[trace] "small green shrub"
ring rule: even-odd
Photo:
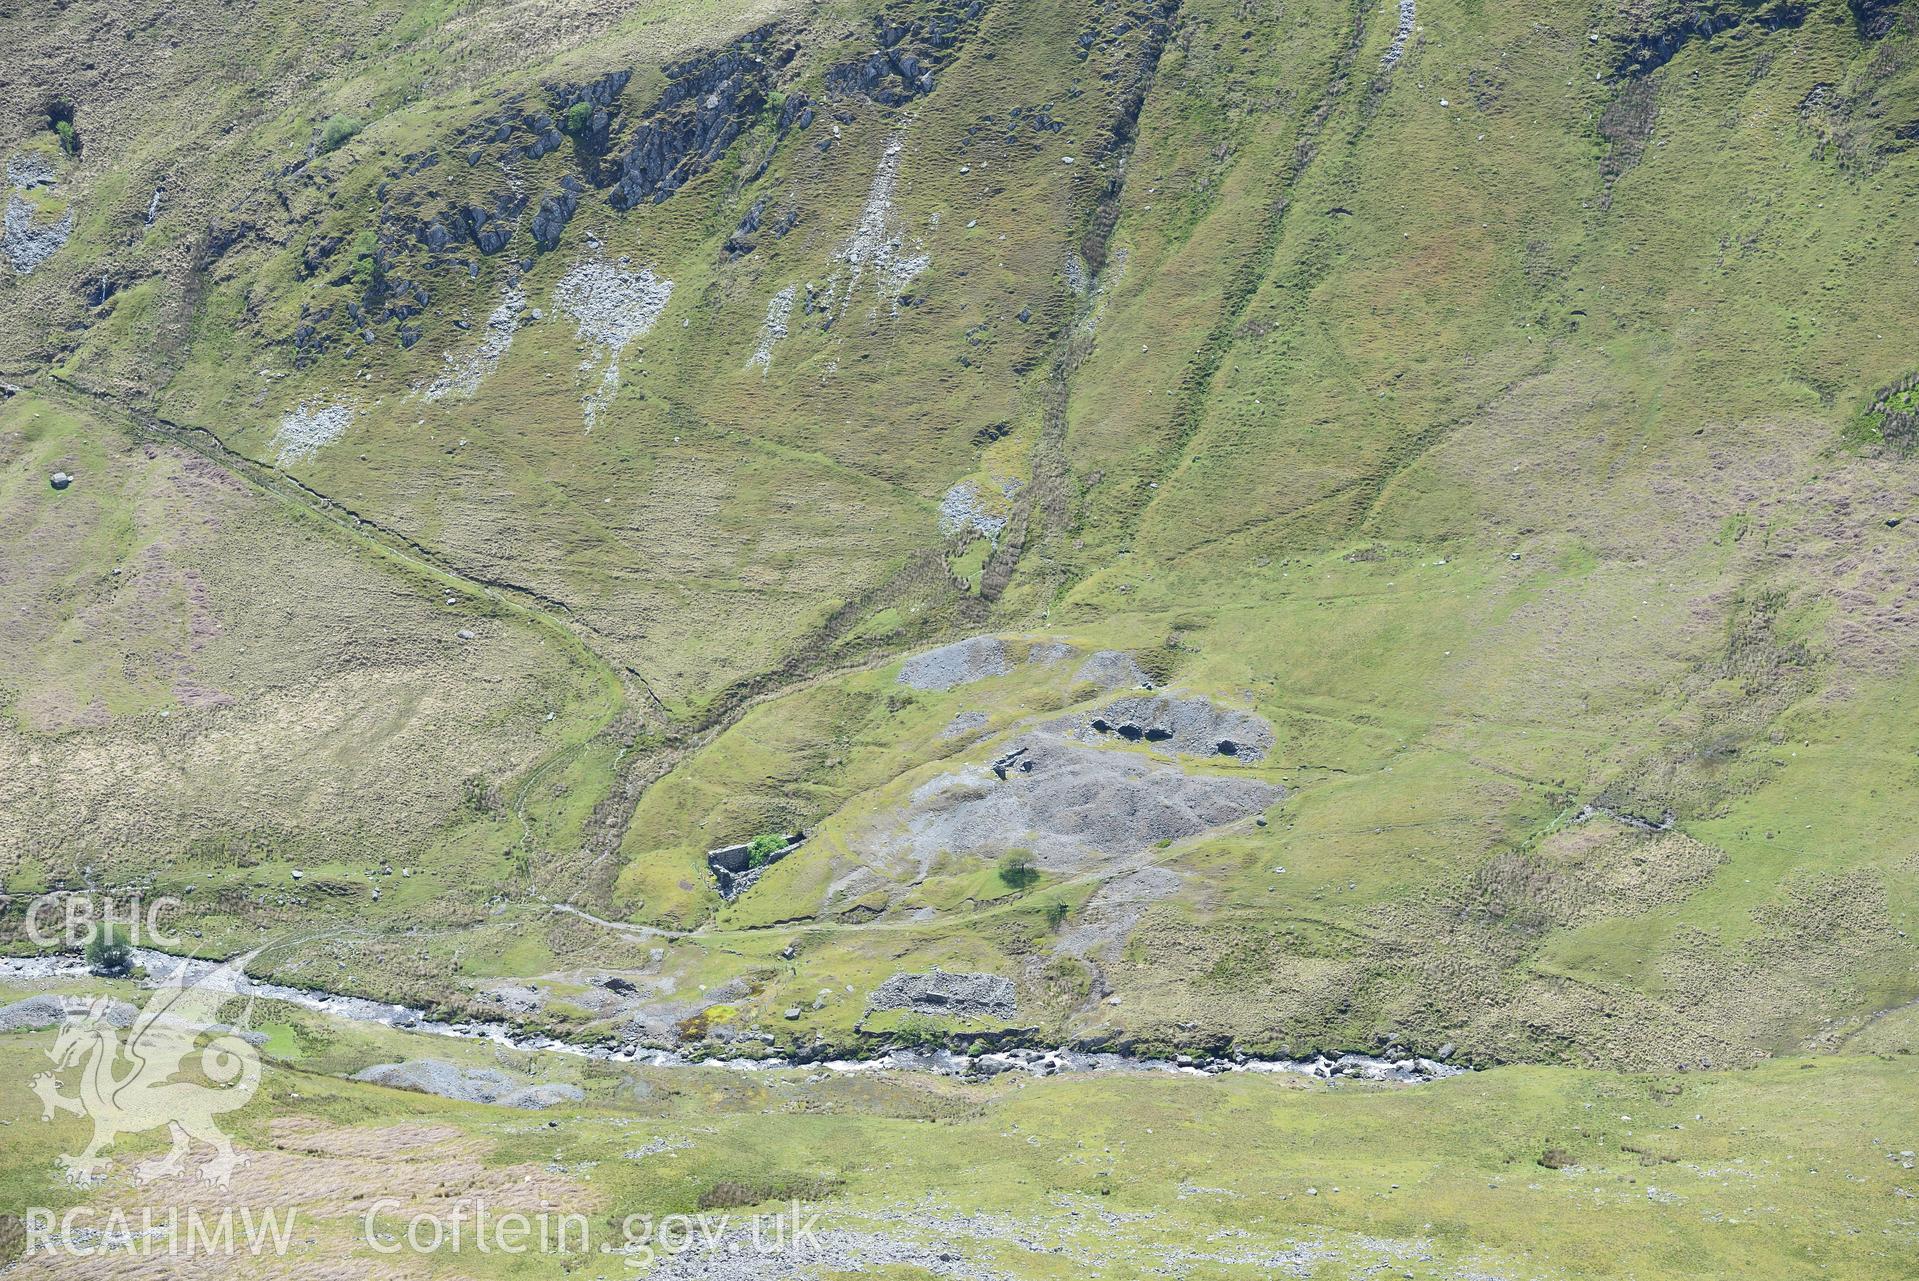
[[[80,148],[78,137],[70,121],[62,119],[55,121],[53,127],[63,150],[70,154],[77,154]]]
[[[335,114],[323,124],[320,142],[320,150],[322,154],[329,153],[337,149],[359,133],[364,126],[357,118]]]
[[[1030,850],[1016,849],[1007,852],[999,861],[998,868],[1000,878],[1008,886],[1015,889],[1023,889],[1039,881],[1039,873],[1034,864]]]
[[[587,127],[594,109],[591,103],[584,101],[575,103],[567,109],[564,119],[564,127],[567,133],[579,134]]]
[[[84,956],[90,972],[96,975],[113,977],[127,974],[131,968],[131,952],[120,927],[103,926],[95,929],[84,950]]]
[[[917,1014],[907,1014],[901,1018],[891,1037],[896,1044],[910,1048],[936,1049],[945,1045],[947,1039],[945,1031],[937,1021],[928,1016]]]
[[[481,776],[469,776],[463,781],[462,799],[464,807],[475,814],[497,815],[505,812],[504,797],[498,785]]]
[[[775,853],[784,848],[787,843],[786,838],[778,833],[761,833],[753,838],[749,845],[747,854],[750,867],[763,867]]]
[[[1045,912],[1045,919],[1049,930],[1057,931],[1064,922],[1070,910],[1067,904],[1062,901],[1055,901],[1046,905]]]

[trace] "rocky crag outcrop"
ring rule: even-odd
[[[1664,66],[1689,44],[1740,28],[1774,31],[1799,27],[1807,18],[1808,6],[1800,0],[1714,0],[1706,4],[1689,1],[1677,6],[1663,6],[1644,22],[1637,22],[1618,38],[1613,70],[1616,78],[1646,77]]]
[[[874,19],[874,48],[862,55],[836,64],[825,73],[828,90],[841,95],[857,95],[884,106],[899,107],[934,90],[938,72],[955,56],[966,35],[975,29],[987,7],[986,0],[947,1],[928,11],[902,4],[892,5]]]
[[[303,315],[292,340],[304,363],[329,346],[342,322],[363,341],[378,341],[384,335],[409,348],[422,337],[420,318],[432,304],[437,280],[479,279],[483,259],[506,256],[519,271],[530,269],[535,255],[557,250],[583,202],[599,192],[611,208],[623,212],[663,201],[712,168],[743,133],[764,120],[777,136],[810,127],[815,113],[804,93],[781,93],[777,85],[799,47],[780,27],[767,24],[730,43],[665,67],[665,86],[643,107],[629,102],[635,72],[623,68],[580,83],[550,84],[537,94],[511,94],[493,111],[456,132],[445,145],[404,155],[383,175],[372,244],[342,236],[314,237],[303,255],[302,274],[354,286],[357,294],[339,315],[330,308]]]

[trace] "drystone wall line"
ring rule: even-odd
[[[573,625],[598,636],[597,630],[576,615],[564,601],[522,584],[449,563],[437,552],[403,532],[387,526],[334,499],[270,463],[239,453],[209,429],[130,409],[115,396],[53,374],[54,385],[81,396],[106,403],[125,414],[133,424],[188,449],[281,502],[309,512],[410,567],[504,599],[505,603],[558,630],[588,655],[605,676],[618,680],[613,666],[573,631]]]
[[[426,575],[451,580],[502,602],[509,608],[551,630],[586,658],[589,669],[596,669],[617,688],[619,678],[610,663],[568,625],[568,619],[591,631],[563,602],[514,583],[465,572],[442,561],[437,554],[407,536],[358,515],[276,467],[239,453],[206,428],[177,423],[156,415],[142,416],[129,413],[129,419],[188,449],[276,501],[323,519],[349,537],[366,543],[379,553]],[[583,750],[585,742],[561,747],[535,768],[517,797],[522,803],[532,780]],[[70,393],[104,401],[127,413],[117,398],[54,375],[54,385]],[[522,804],[515,809],[522,827],[517,845],[530,850],[532,835]],[[298,496],[285,492],[290,486]]]

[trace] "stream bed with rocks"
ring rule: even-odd
[[[1383,1056],[1355,1053],[1294,1058],[1267,1058],[1240,1053],[1218,1056],[1180,1054],[1169,1058],[1071,1048],[1011,1048],[971,1054],[946,1049],[896,1048],[867,1058],[800,1058],[775,1055],[718,1057],[641,1044],[614,1046],[574,1043],[504,1021],[440,1020],[417,1008],[348,995],[240,978],[232,985],[235,995],[285,1003],[352,1022],[375,1024],[418,1035],[481,1040],[527,1052],[565,1054],[599,1061],[662,1068],[718,1067],[746,1071],[801,1069],[819,1073],[916,1072],[977,1080],[1014,1071],[1039,1076],[1079,1073],[1164,1073],[1205,1077],[1239,1072],[1296,1074],[1318,1078],[1414,1084],[1464,1074],[1468,1068],[1408,1053]],[[232,982],[219,963],[135,948],[131,960],[145,972],[142,984],[152,989],[173,983]],[[26,986],[90,978],[86,963],[75,955],[0,957],[0,982]]]

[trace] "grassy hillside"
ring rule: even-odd
[[[1300,1051],[1402,1042],[1473,1058],[1671,1070],[1911,1039],[1897,1012],[1919,999],[1912,848],[1911,439],[1915,38],[1911,5],[1735,3],[1576,7],[1437,0],[1397,5],[914,0],[886,5],[201,7],[35,6],[8,20],[9,265],[0,271],[8,631],[0,872],[10,893],[110,879],[184,891],[203,942],[225,948],[267,929],[330,930],[284,976],[496,1012],[502,985],[533,991],[525,1017],[572,1033],[852,1044],[900,1032],[865,996],[893,972],[986,971],[1016,982],[1018,1014],[933,1032]],[[1264,737],[1258,753],[1121,739],[1142,683]],[[799,829],[809,839],[728,901],[705,851]],[[925,684],[901,660],[964,637],[1000,638],[978,680]],[[578,998],[595,968],[646,978],[644,995],[614,1010]]]

